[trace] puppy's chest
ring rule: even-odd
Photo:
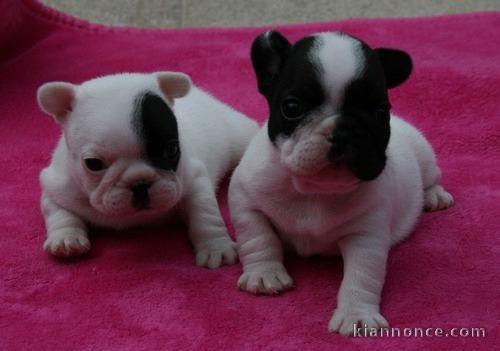
[[[328,201],[316,198],[300,197],[281,199],[272,199],[264,204],[264,211],[269,218],[278,234],[284,242],[292,246],[300,255],[307,256],[322,253],[336,253],[336,242],[344,233],[346,218],[342,214],[342,204],[334,201]]]

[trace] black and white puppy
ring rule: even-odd
[[[270,113],[269,120],[252,141],[232,177],[229,192],[229,203],[237,235],[239,255],[244,271],[238,282],[239,288],[254,293],[274,294],[292,287],[292,281],[283,264],[283,245],[292,246],[300,255],[329,254],[342,254],[344,262],[344,277],[338,295],[337,307],[329,324],[329,331],[351,334],[355,325],[377,328],[387,326],[387,321],[379,312],[380,297],[385,275],[387,255],[391,246],[406,237],[412,230],[423,208],[437,210],[449,207],[454,199],[438,183],[441,175],[432,148],[418,130],[390,113],[388,90],[404,82],[412,70],[411,58],[405,52],[391,49],[373,49],[354,37],[340,33],[321,33],[306,37],[292,45],[280,32],[267,31],[255,40],[252,47],[252,61],[257,77],[259,90],[267,99]]]
[[[40,178],[42,189],[41,206],[47,229],[47,238],[44,244],[45,251],[58,256],[71,256],[89,251],[88,224],[119,229],[133,226],[160,223],[174,210],[178,210],[188,220],[190,237],[196,252],[196,264],[213,268],[235,262],[236,253],[221,216],[215,194],[215,187],[224,174],[238,163],[247,145],[258,129],[256,123],[192,85],[188,75],[175,72],[158,72],[151,74],[128,73],[96,78],[79,85],[63,82],[46,83],[38,89],[38,101],[41,109],[55,118],[62,128],[63,134],[54,152],[50,165],[41,172]]]

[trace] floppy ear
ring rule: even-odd
[[[291,47],[289,42],[279,31],[269,30],[258,36],[253,42],[251,50],[251,56],[252,62],[257,78],[259,91],[264,95],[268,94],[276,76],[281,69],[284,61]]]
[[[174,99],[183,97],[188,93],[191,88],[192,84],[191,80],[189,76],[183,73],[177,72],[157,72],[153,74],[156,76],[160,88],[169,102],[173,104]]]
[[[410,56],[405,52],[401,50],[392,49],[384,48],[375,49],[382,64],[385,74],[387,86],[389,89],[397,86],[403,83],[408,78],[411,73],[412,69],[412,60]]]
[[[37,92],[37,98],[40,108],[46,113],[53,116],[58,123],[62,123],[71,111],[74,103],[76,92],[76,86],[72,84],[64,82],[49,82],[40,86]]]

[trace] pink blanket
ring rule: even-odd
[[[235,289],[241,267],[237,265],[211,270],[196,267],[183,223],[173,223],[161,230],[92,231],[92,254],[79,260],[57,260],[42,252],[45,230],[38,203],[39,195],[38,173],[46,165],[60,132],[58,126],[36,108],[35,89],[45,81],[65,80],[77,83],[96,76],[125,71],[181,70],[191,75],[194,82],[258,121],[263,121],[267,112],[263,97],[259,96],[249,58],[249,44],[263,28],[214,29],[151,29],[113,28],[87,23],[49,9],[32,0],[3,0],[0,4],[0,164],[3,170],[0,180],[0,350],[146,350],[216,349],[385,350],[493,350],[499,346],[500,280],[499,247],[500,189],[500,13],[483,13],[430,18],[359,20],[280,27],[293,40],[316,31],[341,30],[362,38],[373,46],[394,46],[408,51],[414,57],[415,71],[409,82],[391,93],[394,110],[418,126],[434,145],[444,173],[443,185],[455,196],[456,204],[450,210],[423,215],[412,237],[391,251],[381,309],[394,328],[485,328],[486,338],[449,337],[352,339],[326,332],[342,276],[342,261],[338,258],[287,258],[286,264],[296,283],[296,289],[277,297],[253,296]],[[221,195],[223,213],[228,219],[224,186]]]

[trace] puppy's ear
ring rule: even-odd
[[[278,31],[270,30],[258,36],[253,42],[251,50],[251,56],[252,62],[257,78],[259,91],[264,95],[270,94],[269,93],[275,78],[281,69],[284,61],[289,52],[291,45],[287,39]]]
[[[189,76],[183,73],[177,72],[157,72],[153,74],[156,76],[160,88],[169,102],[173,104],[174,99],[183,97],[188,93],[191,88],[192,84],[191,80]]]
[[[375,49],[382,64],[385,74],[387,86],[389,89],[397,86],[403,83],[408,78],[412,71],[412,60],[410,56],[405,52],[400,50],[384,48]]]
[[[72,110],[76,94],[76,86],[72,84],[64,82],[49,82],[40,86],[37,92],[37,98],[40,108],[46,113],[53,116],[58,123],[62,123]]]

